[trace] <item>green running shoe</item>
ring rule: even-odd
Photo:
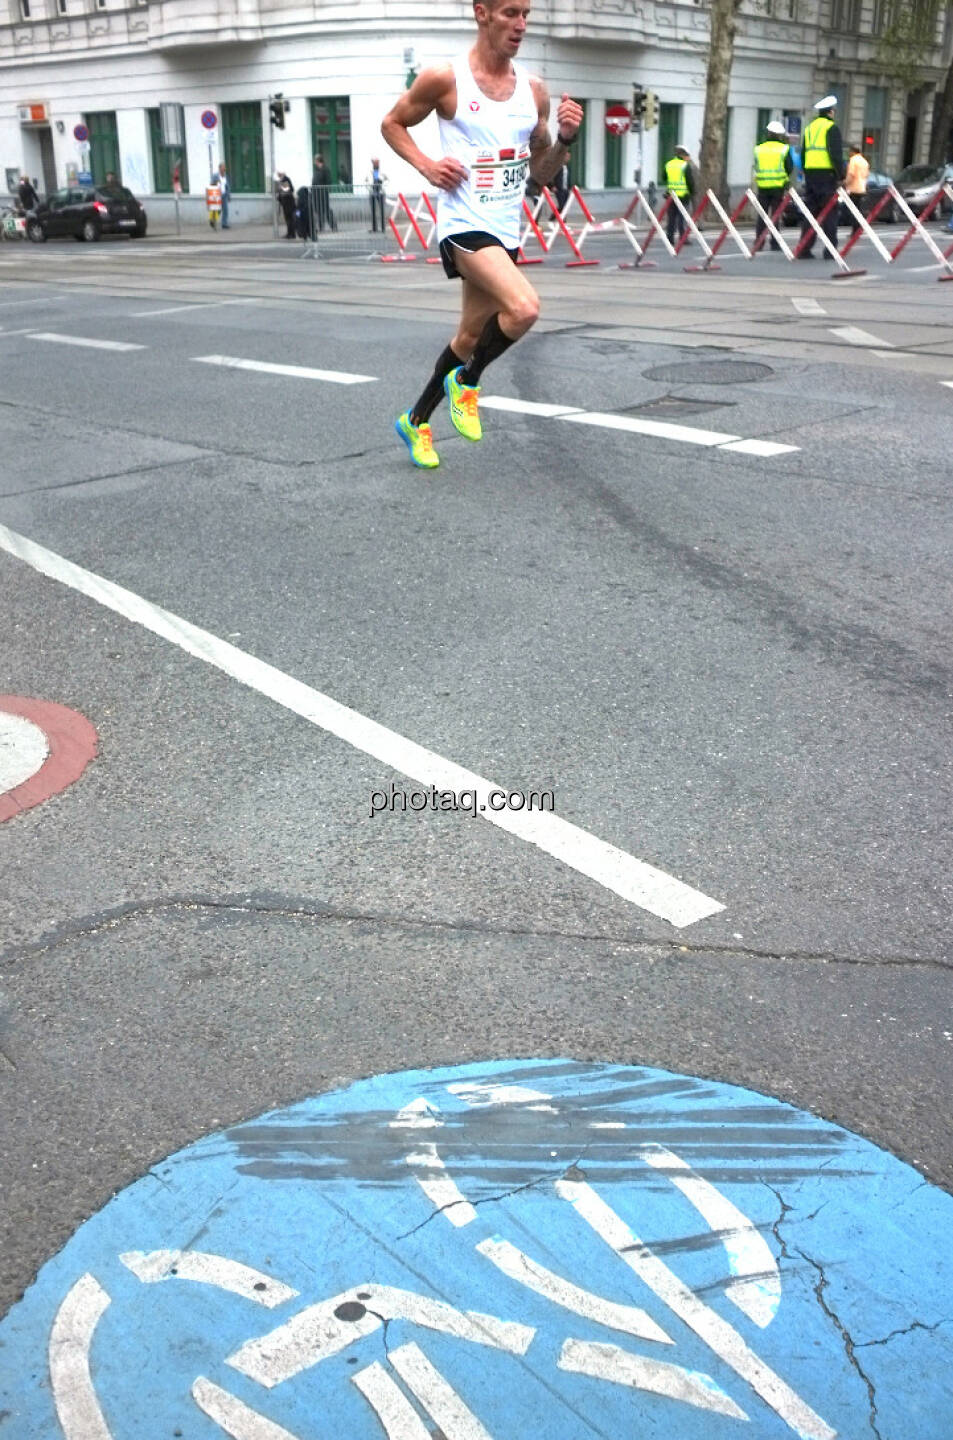
[[[413,463],[422,468],[435,468],[439,466],[439,458],[433,446],[431,426],[425,422],[416,427],[411,423],[409,411],[403,413],[395,422],[395,430],[407,444]]]
[[[460,384],[458,378],[463,367],[458,367],[444,376],[444,390],[449,403],[452,422],[459,433],[465,438],[471,441],[479,441],[482,437],[482,426],[478,415],[477,404],[480,391],[479,387]]]

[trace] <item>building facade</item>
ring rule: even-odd
[[[419,192],[421,178],[382,146],[379,121],[414,70],[467,48],[473,33],[471,0],[71,0],[0,0],[0,175],[9,191],[22,170],[48,192],[90,173],[98,183],[111,171],[141,197],[171,196],[174,171],[198,215],[205,186],[222,158],[228,166],[238,218],[271,215],[269,176],[281,169],[298,185],[310,183],[314,155],[321,151],[337,183],[361,183],[379,155],[391,189]],[[703,120],[708,18],[704,4],[667,0],[536,0],[521,60],[546,79],[555,98],[567,90],[585,106],[584,134],[573,152],[574,181],[589,189],[631,188],[637,176],[656,181],[677,143],[697,156]],[[941,25],[924,84],[909,94],[885,79],[876,62],[876,36],[888,0],[744,0],[732,74],[727,147],[728,184],[742,188],[750,177],[752,147],[769,118],[806,117],[817,94],[834,89],[844,102],[845,140],[869,136],[874,168],[892,170],[927,153],[933,92],[942,81],[950,38]],[[607,105],[630,101],[634,82],[659,95],[659,125],[642,135],[613,136],[603,125]],[[164,145],[159,108],[169,101],[182,106],[182,149]],[[269,98],[280,93],[288,103],[281,130],[269,124]],[[437,153],[434,126],[420,140]]]

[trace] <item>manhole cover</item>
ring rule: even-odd
[[[643,372],[645,378],[668,383],[722,385],[753,382],[767,379],[775,373],[769,365],[751,362],[713,360],[684,362],[658,366]]]

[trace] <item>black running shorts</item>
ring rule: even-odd
[[[455,262],[454,249],[459,249],[471,253],[492,246],[503,248],[515,264],[518,256],[518,248],[509,249],[496,237],[484,231],[459,232],[440,241],[439,249],[443,265],[448,278],[461,278]]]

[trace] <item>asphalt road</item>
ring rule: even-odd
[[[354,1077],[475,1058],[556,1055],[654,1065],[753,1087],[853,1129],[953,1188],[950,768],[953,296],[921,253],[900,270],[832,284],[828,266],[727,262],[718,274],[535,267],[544,313],[536,332],[489,371],[484,392],[524,407],[485,411],[485,441],[469,447],[437,412],[438,471],[412,469],[391,425],[420,389],[451,328],[456,291],[433,267],[307,263],[278,246],[150,243],[0,248],[0,525],[169,611],[426,749],[516,791],[553,791],[557,816],[692,887],[725,908],[679,928],[521,838],[465,814],[370,814],[373,791],[416,788],[404,773],[1,549],[3,691],[69,704],[95,724],[101,753],[72,789],[0,827],[0,1044],[5,1120],[0,1175],[1,1304],[8,1307],[83,1219],[165,1155],[215,1129]],[[354,384],[198,362],[210,355],[370,377]],[[684,426],[689,435],[612,428],[619,420]],[[61,337],[139,347],[87,349]]]

